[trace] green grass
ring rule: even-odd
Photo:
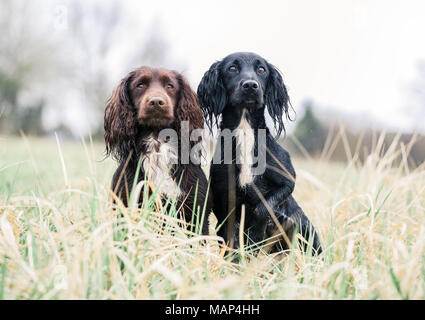
[[[115,164],[111,159],[104,159],[102,143],[60,142],[60,149],[55,139],[0,137],[0,299],[425,299],[425,167],[410,169],[405,158],[407,147],[399,144],[386,154],[381,154],[379,145],[364,164],[358,162],[354,153],[346,163],[330,163],[317,159],[293,159],[297,175],[295,197],[318,230],[325,249],[320,257],[303,254],[295,247],[284,254],[252,256],[249,250],[241,253],[245,257],[238,265],[225,258],[215,233],[215,218],[210,219],[211,236],[200,236],[195,227],[191,233],[179,223],[179,213],[172,202],[162,208],[155,205],[155,199],[151,199],[141,208],[119,208],[115,212],[111,207],[108,191]]]

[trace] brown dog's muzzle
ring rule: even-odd
[[[174,104],[167,93],[156,90],[150,92],[146,92],[144,97],[139,108],[139,112],[138,117],[139,123],[144,125],[151,126],[164,126],[168,125],[174,121]]]

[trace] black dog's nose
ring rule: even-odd
[[[165,100],[159,97],[154,97],[149,100],[149,105],[153,107],[153,106],[157,107],[161,107],[165,104]]]
[[[259,87],[259,85],[257,81],[253,80],[247,80],[242,82],[242,88],[246,90],[250,89],[256,91]]]

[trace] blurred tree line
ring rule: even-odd
[[[122,42],[123,34],[128,32],[123,26],[128,20],[119,1],[112,0],[106,3],[102,1],[87,2],[75,1],[63,6],[49,6],[44,3],[31,2],[23,0],[0,0],[0,29],[2,33],[0,40],[0,134],[15,134],[46,135],[55,131],[66,137],[77,137],[82,133],[73,131],[73,124],[82,122],[91,130],[82,134],[90,134],[96,139],[103,139],[103,111],[114,86],[131,69],[142,64],[163,65],[172,60],[167,54],[169,45],[162,35],[158,18],[145,30],[132,30],[133,45],[123,59],[114,59],[116,51],[125,51],[126,44]],[[47,123],[46,118],[55,124]]]
[[[0,2],[0,28],[2,32],[0,40],[0,133],[18,134],[21,129],[30,134],[45,134],[41,118],[45,101],[42,95],[36,94],[32,100],[27,98],[31,91],[39,90],[37,81],[44,81],[49,74],[53,65],[49,43],[43,40],[32,27],[31,20],[31,15],[24,2],[4,0]]]
[[[312,100],[306,100],[302,106],[304,113],[302,118],[298,120],[295,130],[289,138],[281,142],[296,155],[335,161],[351,161],[355,156],[360,162],[365,162],[372,152],[378,149],[379,155],[383,155],[393,146],[394,142],[406,152],[408,164],[414,168],[425,163],[425,139],[423,122],[425,122],[425,61],[419,61],[418,66],[418,75],[411,85],[411,103],[406,107],[406,111],[416,122],[417,126],[414,132],[410,133],[385,132],[382,128],[376,128],[371,127],[353,130],[348,116],[338,123],[328,114],[326,120],[322,120],[314,113],[317,109]],[[403,154],[399,154],[398,162],[403,161]]]
[[[408,164],[412,167],[417,167],[425,162],[425,136],[414,133],[409,133],[399,134],[395,132],[385,132],[371,128],[358,130],[351,130],[348,121],[337,123],[331,119],[321,120],[316,116],[314,104],[311,100],[303,102],[304,113],[301,119],[297,121],[296,127],[294,131],[288,138],[281,141],[294,155],[326,160],[327,161],[350,161],[354,159],[362,162],[366,162],[371,153],[378,150],[378,154],[382,156],[396,143],[397,150],[401,146],[406,152]],[[399,154],[396,163],[403,161],[403,154]]]
[[[96,139],[103,139],[103,111],[114,86],[132,68],[145,64],[168,67],[177,65],[167,53],[171,51],[169,44],[162,35],[160,19],[155,19],[147,30],[132,30],[132,44],[123,43],[123,35],[128,32],[127,17],[120,2],[112,0],[107,3],[96,1],[88,3],[78,0],[71,2],[65,6],[57,6],[49,9],[47,16],[42,14],[40,3],[21,0],[0,0],[0,29],[2,33],[0,40],[0,134],[18,134],[45,135],[55,131],[65,136],[79,136],[71,129],[69,117],[74,116],[73,122],[84,122],[89,126],[91,135]],[[321,120],[316,117],[314,104],[311,100],[304,103],[304,116],[297,121],[292,137],[283,141],[294,153],[340,161],[347,160],[347,154],[358,153],[362,159],[375,147],[378,139],[376,132],[371,129],[360,134],[346,129],[342,138],[338,127],[331,124],[331,119]],[[414,118],[425,118],[425,62],[419,64],[419,77],[412,87],[415,104],[407,108]],[[418,136],[417,141],[410,151],[413,164],[421,163],[425,158],[425,146],[424,137]],[[396,136],[396,133],[388,133],[385,137],[383,144],[384,152]],[[53,126],[46,125],[45,117],[50,114],[57,116]],[[405,134],[400,136],[400,143],[408,144],[413,135]],[[121,50],[122,59],[119,65],[114,50]],[[80,114],[73,112],[78,106]],[[128,54],[122,54],[123,49],[127,49]]]

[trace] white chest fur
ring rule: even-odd
[[[142,160],[142,166],[146,174],[147,179],[161,195],[165,195],[172,198],[180,195],[181,191],[174,180],[172,178],[170,174],[172,169],[172,165],[177,162],[178,152],[177,147],[169,143],[162,142],[151,135],[145,141],[147,148]]]
[[[253,164],[253,152],[255,139],[254,132],[247,119],[246,118],[246,110],[244,109],[240,123],[236,129],[237,150],[237,163],[240,164],[239,184],[244,187],[248,184],[253,182],[252,166]]]

